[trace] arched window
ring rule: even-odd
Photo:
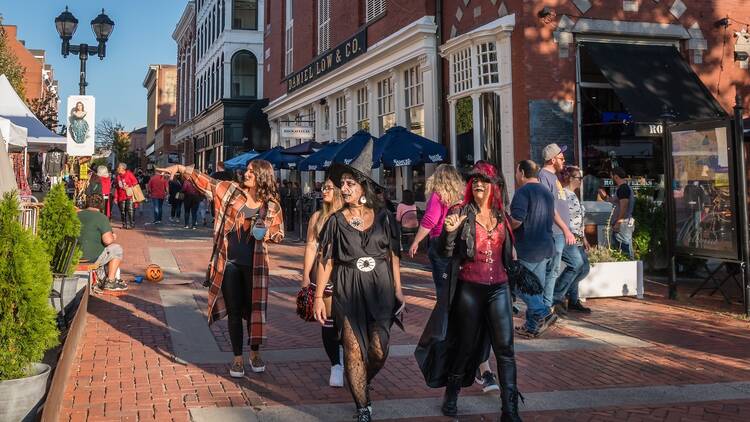
[[[257,98],[257,59],[253,54],[244,50],[238,52],[232,57],[231,64],[231,97],[248,97]]]
[[[257,30],[258,28],[258,0],[234,0],[233,4],[232,25],[232,29]]]

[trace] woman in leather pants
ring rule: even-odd
[[[504,181],[495,167],[489,163],[481,161],[474,165],[467,185],[463,204],[449,211],[441,238],[445,255],[452,257],[452,291],[447,338],[449,358],[444,362],[448,373],[442,411],[447,416],[455,416],[457,412],[457,400],[461,387],[472,385],[477,367],[486,355],[487,348],[491,344],[496,358],[501,389],[502,409],[502,421],[521,421],[518,412],[518,391],[516,383],[516,367],[513,342],[512,295],[506,266],[512,259],[512,236],[508,219],[504,211],[503,200]]]

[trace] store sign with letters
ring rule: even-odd
[[[317,79],[366,52],[367,48],[366,33],[366,29],[364,29],[344,42],[315,59],[301,70],[286,79],[287,85],[287,92],[290,93]]]
[[[281,127],[281,138],[307,139],[313,139],[315,134],[313,127],[291,126],[286,127]]]

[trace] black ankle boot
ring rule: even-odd
[[[369,422],[372,420],[371,417],[371,412],[369,407],[365,407],[363,408],[359,408],[357,411],[356,418],[357,416],[357,422]]]
[[[501,422],[523,422],[518,412],[518,404],[519,396],[523,401],[523,398],[515,387],[504,387],[501,392],[502,407]]]
[[[445,416],[456,416],[458,412],[457,405],[457,401],[463,379],[463,375],[450,375],[448,379],[441,408],[442,412]]]

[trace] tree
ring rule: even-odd
[[[54,185],[44,200],[44,206],[41,210],[39,218],[38,232],[39,236],[44,242],[48,255],[54,256],[59,243],[61,243],[65,237],[73,237],[78,238],[80,235],[81,225],[75,210],[73,201],[68,198],[63,182]],[[77,264],[81,253],[78,249],[67,272],[72,274]]]
[[[56,94],[50,91],[49,88],[45,87],[41,98],[31,100],[29,105],[31,110],[40,121],[50,130],[55,131],[58,126],[58,111],[57,102],[58,98]]]
[[[119,121],[111,119],[104,119],[97,124],[96,131],[96,145],[100,148],[110,148],[115,154],[117,162],[127,162],[129,157],[130,139],[130,134],[125,131],[124,127]]]
[[[0,74],[5,74],[11,84],[21,99],[25,98],[24,79],[25,68],[19,63],[18,59],[13,52],[9,48],[4,28],[0,27]]]

